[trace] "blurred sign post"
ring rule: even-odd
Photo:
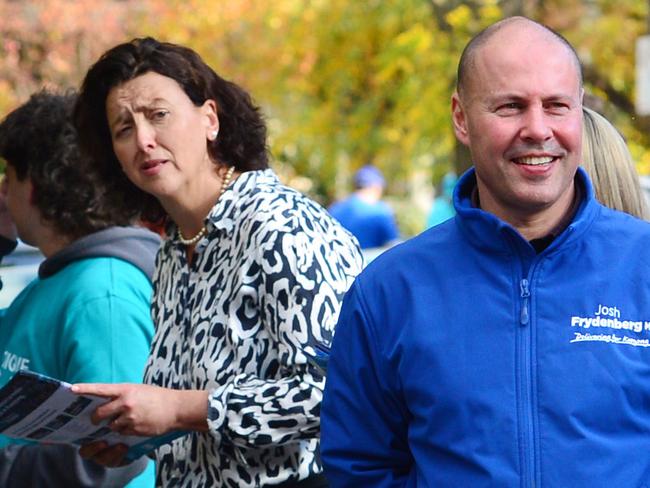
[[[636,45],[636,113],[641,116],[650,116],[650,35],[638,37]]]

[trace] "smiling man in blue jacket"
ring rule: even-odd
[[[585,171],[580,170],[583,84],[578,56],[568,42],[542,25],[517,16],[493,25],[469,42],[460,60],[457,89],[452,98],[452,117],[457,138],[470,148],[474,167],[460,179],[454,194],[456,217],[383,254],[360,275],[345,298],[332,349],[322,410],[322,455],[326,473],[333,487],[650,487],[650,238],[650,224],[599,205]]]

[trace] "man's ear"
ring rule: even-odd
[[[457,91],[455,91],[452,96],[451,102],[452,120],[456,137],[463,145],[469,146],[470,140],[467,126],[467,122],[464,109]]]

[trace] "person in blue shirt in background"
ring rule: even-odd
[[[133,218],[118,208],[105,184],[88,173],[77,143],[77,135],[70,118],[76,95],[72,93],[59,94],[45,91],[35,94],[0,123],[0,156],[5,162],[5,175],[0,188],[0,257],[13,250],[16,237],[40,250],[46,258],[39,267],[38,276],[0,314],[0,386],[6,384],[17,371],[25,369],[69,382],[91,381],[140,382],[153,334],[153,324],[149,309],[152,290],[151,277],[160,240],[157,235],[143,228],[131,226]],[[81,458],[75,445],[28,444],[0,435],[0,487],[110,487],[149,488],[154,485],[154,464],[145,457],[125,467],[111,469]]]
[[[374,165],[366,165],[358,170],[354,178],[355,192],[347,198],[339,202],[334,203],[329,209],[331,215],[356,237],[362,249],[376,248],[387,246],[398,239],[399,233],[393,212],[387,204],[381,200],[385,186],[385,181],[381,172]]]

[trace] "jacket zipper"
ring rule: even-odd
[[[524,463],[524,487],[535,487],[535,452],[533,414],[532,375],[532,330],[530,326],[530,284],[529,279],[523,278],[520,283],[521,310],[520,315],[520,355],[521,361],[519,366],[520,370],[523,425],[525,431],[521,457]],[[528,274],[532,276],[532,267]]]
[[[520,286],[522,301],[522,306],[520,316],[520,322],[521,326],[526,326],[529,322],[529,296],[530,298],[529,284],[528,280],[525,278],[521,280]]]

